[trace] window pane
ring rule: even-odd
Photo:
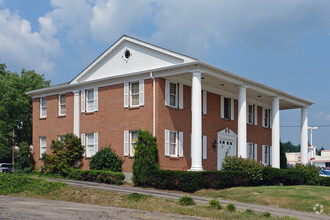
[[[42,98],[41,101],[42,107],[46,107],[46,103],[47,99],[46,98]]]
[[[176,84],[172,83],[170,83],[170,94],[172,94],[176,95]]]
[[[88,112],[93,111],[94,111],[94,101],[88,101],[87,106],[87,110]]]
[[[65,95],[61,95],[60,98],[60,103],[61,105],[65,105],[66,101],[66,96]]]
[[[230,111],[231,101],[229,98],[224,98],[224,118],[230,119],[231,118],[230,115],[231,109]]]
[[[87,134],[87,145],[93,145],[94,147],[94,134]]]
[[[176,106],[176,96],[171,94],[170,97],[170,105],[172,106]]]
[[[175,152],[176,146],[175,144],[171,144],[170,147],[170,154],[171,156],[175,156]]]
[[[65,105],[61,105],[61,114],[66,114],[66,106]]]
[[[138,82],[136,83],[132,83],[131,86],[131,93],[134,94],[138,94],[139,92],[139,83]]]
[[[139,105],[139,94],[135,95],[132,95],[132,105],[134,106]]]
[[[94,90],[87,90],[87,100],[94,100]]]

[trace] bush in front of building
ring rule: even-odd
[[[143,130],[139,129],[138,134],[138,138],[135,149],[134,156],[134,160],[132,168],[133,173],[132,180],[135,185],[142,186],[147,186],[152,184],[152,178],[159,169],[159,165],[158,161],[159,157],[158,154],[157,139],[150,132]]]
[[[323,186],[330,186],[330,177],[320,177],[320,185]]]
[[[297,164],[290,169],[300,170],[302,172],[304,181],[304,184],[309,185],[320,185],[319,170],[320,168],[310,164],[305,165],[303,164]]]
[[[304,176],[301,170],[289,169],[280,169],[269,167],[264,167],[263,169],[261,185],[277,185],[281,184],[286,185],[299,185],[304,184]]]
[[[121,172],[122,170],[122,164],[125,162],[121,158],[112,151],[111,146],[110,144],[108,148],[105,148],[97,152],[91,159],[89,163],[90,167],[90,169],[99,170],[107,170],[117,172]]]
[[[81,161],[83,157],[84,150],[84,146],[81,145],[81,141],[78,137],[71,133],[67,133],[69,134],[65,134],[63,140],[52,140],[50,148],[52,150],[51,154],[43,154],[41,161],[45,164],[41,168],[42,173],[59,174],[63,176],[67,176],[76,165],[77,167],[77,163]]]
[[[68,178],[70,179],[84,181],[113,184],[119,185],[123,184],[125,177],[123,173],[103,170],[86,170],[74,169],[69,173]]]
[[[240,157],[236,157],[234,156],[232,157],[226,157],[222,165],[224,171],[240,171],[246,173],[248,176],[250,181],[250,185],[259,185],[260,182],[262,178],[262,174],[263,166],[258,162],[254,160],[246,159]]]
[[[35,167],[35,161],[33,157],[32,150],[28,143],[27,142],[23,142],[19,145],[18,149],[19,148],[15,153],[15,170],[20,172],[27,173],[34,171]]]

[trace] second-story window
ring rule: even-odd
[[[184,88],[183,84],[179,83],[175,83],[171,82],[168,80],[166,80],[165,83],[165,105],[171,107],[176,108],[183,109],[183,92]]]
[[[135,107],[135,106],[139,106],[140,105],[139,100],[139,93],[140,95],[139,88],[139,82],[133,82],[135,83],[130,83],[130,102],[131,100],[130,106]]]
[[[229,119],[231,119],[231,99],[229,98],[224,98],[224,118]]]
[[[264,109],[263,107],[263,127],[268,128],[272,127],[270,125],[270,109]]]
[[[45,98],[40,98],[40,117],[43,118],[47,117],[47,99]]]
[[[64,95],[59,95],[59,115],[66,115],[66,96]]]
[[[177,107],[177,84],[173,83],[169,83],[170,87],[169,93],[170,99],[170,106],[175,107]]]
[[[136,82],[126,83],[124,83],[124,108],[133,107],[143,106],[144,104],[144,80],[140,80]]]
[[[86,90],[86,100],[87,112],[91,112],[94,111],[94,89],[88,89],[90,90]]]

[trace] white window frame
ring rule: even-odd
[[[40,139],[40,158],[41,158],[43,154],[47,153],[47,140],[46,136],[41,136]]]
[[[131,130],[130,132],[129,130],[130,140],[129,146],[130,150],[129,148],[130,155],[131,157],[135,157],[134,156],[135,151],[134,146],[136,146],[136,142],[133,142],[133,133],[136,133],[138,139],[138,131],[136,130]]]
[[[178,84],[176,83],[169,82],[169,105],[170,107],[177,108],[178,106]],[[171,93],[171,85],[174,85],[175,87],[175,92],[177,93],[173,94],[175,93]],[[175,102],[173,106],[171,103],[171,95],[175,97],[174,103]]]
[[[124,83],[124,108],[135,107],[144,106],[144,80],[138,80],[140,81],[128,82]],[[138,83],[138,92],[133,94],[132,91],[132,84],[136,84],[134,83]],[[133,105],[132,102],[133,99],[132,98],[133,95],[137,95],[138,97],[138,103],[137,105]]]
[[[133,82],[129,83],[130,89],[130,98],[129,96],[130,102],[130,107],[136,107],[140,106],[140,91],[139,87],[140,87],[139,81],[135,81],[137,82]],[[138,103],[137,105],[133,105],[132,103],[133,99],[132,96],[134,96],[135,94],[138,98],[136,99],[138,99]],[[138,89],[137,93],[133,93],[133,89],[132,88],[133,84],[137,84],[138,85]]]
[[[231,105],[232,100],[233,99],[229,98],[224,97],[223,100],[224,101],[223,104],[223,116],[226,120],[227,119],[231,120],[232,117],[231,116],[232,113],[230,112],[232,112],[231,107],[232,103]],[[225,104],[225,100],[229,101],[228,102],[228,107],[227,105],[228,111],[228,117],[226,117],[226,116],[225,112],[226,114],[225,108],[226,108]]]
[[[265,166],[272,165],[272,161],[271,163],[272,160],[271,155],[272,157],[271,149],[272,151],[272,147],[267,145],[262,145],[262,162]],[[266,152],[267,150],[267,154]]]
[[[66,95],[64,94],[59,94],[59,116],[64,116],[66,115]],[[65,98],[64,97],[65,102],[63,103],[62,104],[62,99],[63,95]],[[61,110],[62,110],[63,106],[65,110],[65,111],[64,115]]]
[[[174,157],[183,157],[183,132],[178,131],[166,130],[165,131],[165,156]],[[175,142],[171,142],[171,134],[175,134],[176,135]],[[170,148],[171,150],[171,145],[174,145],[174,154],[171,154]]]
[[[271,113],[271,109],[269,109],[263,108],[262,114],[263,114],[262,118],[263,122],[262,120],[263,127],[267,128],[271,128],[271,119],[270,121]]]
[[[255,121],[254,118],[255,120],[255,109],[254,105],[252,105],[248,104],[247,107],[247,124],[253,125]]]
[[[98,151],[98,133],[85,133],[87,134],[82,134],[82,139],[86,139],[82,141],[82,145],[86,146],[85,147],[85,154],[86,158],[90,158],[95,155]],[[94,150],[93,153],[89,153],[91,152],[88,150],[91,146]],[[90,139],[92,135],[93,137],[93,141],[94,142],[90,143],[89,137]]]
[[[86,89],[86,112],[94,112],[95,93],[94,89]],[[92,92],[93,92],[93,98],[91,99],[89,99],[89,93]],[[90,107],[89,103],[93,103],[93,108],[91,109],[89,109],[89,105]]]
[[[41,97],[40,100],[40,118],[46,118],[47,116],[47,98],[45,97]],[[45,104],[43,107],[43,100],[45,100]],[[46,114],[43,114],[43,110],[45,110],[44,113]]]

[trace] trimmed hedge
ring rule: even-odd
[[[177,190],[187,192],[194,192],[200,189],[207,188],[219,189],[237,186],[249,186],[249,179],[247,174],[243,172],[235,171],[206,171],[200,172],[180,171],[164,170],[160,170],[155,173],[152,186],[156,188],[173,190]]]
[[[320,185],[323,186],[330,186],[330,177],[320,177]]]
[[[262,175],[263,177],[261,183],[261,185],[277,185],[281,184],[286,185],[300,185],[304,184],[304,175],[302,171],[301,170],[289,169],[280,169],[268,167],[264,167]]]
[[[74,169],[76,170],[72,170],[72,171],[68,176],[69,179],[84,181],[96,182],[101,183],[106,183],[119,185],[123,184],[123,182],[125,178],[124,174],[120,172],[107,171],[103,170],[86,170]]]

